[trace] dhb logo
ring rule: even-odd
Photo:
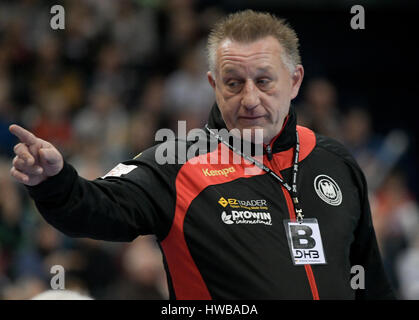
[[[326,260],[317,219],[312,218],[306,219],[302,222],[298,222],[285,219],[284,224],[286,230],[291,256],[294,265],[315,264],[326,264]]]

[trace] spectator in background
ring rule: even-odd
[[[9,49],[10,57],[11,58],[10,62],[13,67],[15,67],[20,64],[25,64],[30,56],[30,48],[29,48],[26,36],[26,32],[29,27],[21,17],[18,17],[18,13],[20,8],[14,8],[17,9],[12,15],[13,19],[8,19],[8,23],[5,27],[3,36],[3,40]]]
[[[4,156],[13,157],[13,147],[16,141],[8,132],[8,126],[17,120],[16,111],[10,99],[11,83],[9,76],[6,65],[5,67],[6,52],[2,52],[2,48],[0,44],[0,156]]]
[[[151,299],[155,300],[166,299],[169,297],[165,273],[162,263],[162,256],[154,241],[152,235],[138,238],[127,246],[124,251],[121,258],[121,267],[124,275],[109,289],[109,297],[116,299],[132,299],[147,300]]]
[[[341,120],[340,111],[338,105],[336,88],[330,81],[324,78],[315,78],[310,80],[309,80],[304,92],[304,100],[296,109],[298,122],[300,125],[308,127],[318,133],[327,136],[332,137],[338,140],[342,140],[340,127],[339,126]]]
[[[51,91],[59,91],[65,100],[71,110],[78,109],[81,105],[83,93],[82,85],[79,73],[66,67],[66,64],[63,63],[63,44],[62,40],[55,36],[49,35],[47,36],[43,36],[38,45],[37,50],[37,58],[33,75],[31,82],[32,88],[32,94],[35,99],[42,97],[44,92]]]
[[[79,137],[75,143],[75,151],[71,159],[72,162],[77,169],[81,172],[82,176],[88,179],[94,179],[95,177],[102,176],[106,170],[101,158],[105,151],[102,149],[105,147],[103,142],[100,137],[86,134],[78,134]]]
[[[31,53],[37,45],[40,38],[50,30],[49,22],[50,16],[48,5],[43,1],[3,1],[3,7],[0,6],[0,32],[2,28],[1,24],[4,22],[4,28],[9,31],[14,30],[11,34],[11,39],[15,44],[19,44],[14,48],[20,48],[19,52],[24,54],[18,54],[19,62],[25,64],[25,60],[30,57]]]
[[[76,239],[71,247],[67,252],[66,258],[68,257],[66,270],[70,270],[72,278],[78,281],[78,283],[74,283],[73,290],[90,294],[97,299],[102,299],[106,298],[106,294],[109,287],[113,283],[117,281],[116,264],[116,260],[111,249],[111,246],[107,245],[100,241],[89,239]]]
[[[36,229],[32,237],[32,242],[17,252],[14,263],[14,277],[17,279],[22,279],[26,277],[36,278],[48,284],[49,284],[50,272],[51,266],[55,264],[65,264],[61,259],[53,261],[54,263],[50,265],[51,259],[59,250],[63,249],[63,235],[49,226],[46,222],[39,220],[36,224]]]
[[[75,132],[78,141],[85,139],[93,140],[99,142],[99,148],[101,161],[106,170],[112,167],[114,163],[119,161],[126,156],[126,149],[128,121],[128,116],[124,107],[121,106],[114,92],[101,87],[91,91],[90,98],[90,104],[75,115],[73,125]]]
[[[366,109],[364,108],[353,106],[347,111],[342,119],[342,141],[355,158],[360,166],[363,170],[369,185],[372,187],[376,172],[370,168],[372,163],[377,163],[380,159],[377,158],[380,147],[381,148],[383,141],[378,135],[374,134],[370,115]]]
[[[148,111],[152,113],[158,117],[162,117],[164,114],[164,94],[165,82],[166,78],[161,75],[155,75],[150,77],[144,86],[143,90],[139,96],[138,100],[138,104],[133,112],[139,111],[142,109]]]
[[[141,151],[153,145],[155,132],[162,127],[167,127],[166,121],[168,117],[166,113],[170,113],[170,111],[164,108],[164,98],[165,78],[160,75],[154,75],[148,80],[144,86],[144,88],[139,96],[137,105],[131,108],[132,115],[129,122],[128,135],[127,139],[128,155],[136,156]]]
[[[71,122],[69,106],[68,101],[60,91],[45,91],[40,100],[40,112],[38,120],[34,123],[33,130],[39,136],[46,140],[53,141],[63,153],[68,155],[72,154],[73,144],[73,130]]]
[[[125,89],[124,86],[124,77],[122,71],[122,56],[121,50],[118,46],[113,43],[106,42],[99,50],[96,63],[92,81],[95,87],[104,88],[111,91],[117,95],[121,95]]]
[[[1,290],[0,295],[0,299],[5,300],[23,300],[30,299],[35,296],[47,290],[47,287],[43,281],[38,278],[34,277],[23,277],[18,279],[15,283],[7,286]]]
[[[349,149],[363,170],[369,186],[369,191],[372,195],[379,188],[403,155],[407,151],[409,143],[409,139],[405,132],[401,130],[393,129],[383,137],[374,132],[370,116],[366,109],[358,107],[351,107],[342,119],[342,141]]]
[[[126,0],[120,0],[115,14],[110,22],[111,30],[111,39],[124,53],[122,57],[124,63],[128,63],[132,65],[143,65],[148,63],[147,59],[151,58],[154,52],[156,52],[158,44],[157,23],[154,11],[132,1]]]
[[[66,20],[65,37],[63,45],[63,52],[68,61],[76,65],[74,66],[87,71],[91,69],[89,65],[92,47],[95,41],[109,22],[110,18],[102,11],[100,12],[97,6],[100,3],[109,3],[112,1],[93,1],[71,0],[66,2],[65,6],[66,12]]]
[[[395,288],[399,288],[399,284],[397,276],[396,262],[402,252],[411,244],[415,244],[417,240],[417,236],[419,228],[419,208],[408,187],[405,176],[402,171],[396,170],[391,173],[372,198],[371,205],[378,244],[383,255],[383,262]]]
[[[128,153],[133,157],[142,151],[152,146],[153,144],[155,133],[159,127],[158,124],[158,117],[153,113],[149,110],[142,110],[133,114],[130,120],[127,140]]]
[[[17,292],[21,291],[21,284],[29,279],[35,283],[41,283],[43,288],[39,293],[50,287],[50,282],[53,275],[51,273],[51,267],[55,265],[59,265],[63,267],[65,271],[65,288],[85,293],[96,288],[93,286],[89,286],[91,282],[87,282],[83,276],[85,272],[91,272],[89,261],[95,258],[97,263],[104,263],[93,251],[88,253],[92,256],[87,256],[88,247],[83,250],[78,250],[77,244],[76,240],[68,240],[60,233],[53,229],[43,221],[38,221],[38,225],[34,228],[36,232],[32,237],[32,242],[21,248],[15,255],[14,259],[12,283],[6,286],[0,291],[7,292]],[[96,271],[96,277],[92,277],[91,281],[93,281],[113,266],[107,260],[105,265],[101,265]],[[16,299],[26,299],[31,297],[35,294],[29,295],[25,294],[24,297],[16,297]],[[108,278],[102,283],[105,284],[113,278],[110,273]]]
[[[189,130],[194,128],[201,127],[205,124],[208,113],[208,106],[213,104],[214,100],[214,93],[209,85],[206,76],[205,50],[200,44],[189,49],[182,58],[179,69],[170,74],[166,80],[164,96],[165,106],[170,117],[173,121],[182,120],[188,120],[187,124]]]
[[[368,112],[365,108],[355,106],[350,108],[345,114],[342,120],[343,141],[348,148],[355,157],[359,160],[364,152],[368,152],[372,137],[371,137],[373,129],[372,127],[371,118]]]
[[[22,229],[20,224],[21,216],[21,199],[16,184],[11,181],[6,159],[0,158],[0,280],[4,277],[9,278],[12,276],[13,270],[12,270],[15,253],[20,247],[22,240]]]
[[[173,64],[179,61],[183,53],[185,48],[189,48],[192,44],[197,42],[200,36],[200,29],[199,20],[196,12],[194,9],[194,0],[170,0],[166,2],[165,11],[165,16],[167,23],[163,41],[163,49],[165,53],[165,56],[169,58]]]
[[[416,233],[414,241],[411,242],[407,249],[400,254],[396,262],[396,273],[399,281],[400,289],[400,295],[402,299],[419,300],[419,235],[418,233]]]

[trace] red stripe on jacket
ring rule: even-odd
[[[314,148],[316,143],[316,139],[313,131],[301,126],[296,126],[299,134],[300,142],[301,149],[300,150],[299,161],[302,161]],[[276,173],[282,177],[279,172],[284,169],[292,166],[293,162],[294,147],[288,150],[280,153],[274,154],[273,161],[274,166],[272,168]],[[313,298],[313,300],[320,300],[317,286],[313,271],[312,270],[311,265],[304,265],[306,273],[309,283]],[[289,215],[291,221],[296,221],[295,211],[293,202],[289,193],[282,185],[282,190],[287,204]]]

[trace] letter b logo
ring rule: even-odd
[[[291,225],[290,227],[291,237],[294,249],[310,249],[315,247],[316,243],[315,239],[311,237],[311,236],[313,232],[311,228],[305,225]]]

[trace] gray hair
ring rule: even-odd
[[[244,43],[250,43],[269,36],[276,38],[284,49],[281,55],[282,61],[289,70],[291,74],[295,71],[295,67],[302,62],[299,51],[299,40],[295,31],[286,23],[284,19],[280,19],[269,13],[256,12],[252,10],[246,10],[235,13],[229,15],[217,23],[211,31],[208,38],[207,49],[209,69],[215,77],[216,67],[216,60],[217,50],[222,41],[227,39]]]

